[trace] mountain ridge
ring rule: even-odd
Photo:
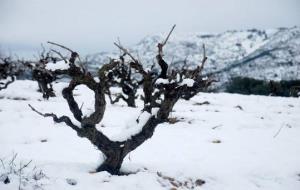
[[[296,26],[291,28],[281,28],[265,30],[252,29],[246,30],[232,30],[217,34],[199,33],[180,35],[172,34],[164,49],[165,59],[169,64],[169,68],[180,68],[186,59],[188,67],[194,67],[200,63],[203,54],[202,45],[205,44],[206,48],[206,52],[208,59],[204,71],[205,74],[213,75],[221,81],[218,85],[220,87],[232,77],[241,76],[265,80],[294,80],[300,78],[300,27]],[[135,45],[128,48],[142,63],[146,68],[154,63],[157,50],[156,45],[164,39],[165,35],[157,35],[147,36]],[[109,58],[118,58],[120,52],[102,52],[88,56],[90,69],[94,70],[100,66],[97,63],[103,63],[107,62]]]

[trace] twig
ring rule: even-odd
[[[115,41],[114,44],[116,46],[131,58],[134,62],[138,62],[131,53],[128,53],[130,52],[121,45],[122,44],[117,44]]]
[[[166,38],[162,43],[158,43],[157,48],[158,46],[158,53],[162,58],[163,54],[163,48],[164,46],[167,42],[171,34],[176,26],[177,25],[173,25],[173,26],[170,31]]]
[[[5,168],[5,167],[4,163],[2,159],[0,159],[1,163],[3,167],[4,170]]]
[[[60,47],[69,51],[73,54],[74,53],[76,53],[78,59],[80,64],[82,64],[82,62],[78,53],[76,52],[75,52],[69,48],[60,44],[54,42],[48,41],[47,42],[47,43],[58,46],[59,47]]]
[[[282,125],[277,132],[273,137],[274,138],[276,138],[279,134],[284,126],[285,125]]]
[[[203,57],[201,63],[201,64],[202,65],[198,66],[197,67],[193,72],[191,77],[193,78],[197,78],[203,69],[206,61],[207,60],[205,46],[203,43]]]
[[[35,109],[34,107],[29,104],[28,105],[32,110],[33,111],[40,115],[44,117],[52,117],[53,121],[57,123],[61,123],[62,122],[64,123],[73,129],[77,132],[79,132],[81,129],[77,126],[74,124],[73,123],[69,117],[68,116],[64,116],[64,115],[60,117],[59,117],[53,113],[44,113],[44,114]]]
[[[213,131],[214,130],[222,126],[222,124],[212,127]]]
[[[69,51],[72,53],[74,52],[74,51],[67,47],[57,43],[49,41],[47,41],[47,43],[58,46],[59,47],[60,47]]]
[[[13,156],[13,157],[9,164],[10,165],[14,162],[17,156],[17,154],[16,152]]]
[[[63,56],[60,52],[53,49],[50,49],[50,50],[59,55],[61,59],[63,59],[66,64],[67,62],[67,61],[65,57],[63,57]]]
[[[83,101],[80,107],[80,110],[82,110],[82,108],[84,104],[84,103]]]
[[[203,46],[203,58],[202,58],[200,70],[202,70],[207,59],[206,52],[205,44],[203,44],[202,48]]]
[[[20,171],[20,172],[29,165],[32,161],[31,159],[29,162],[21,167],[21,163],[20,166],[20,167],[18,171]]]
[[[44,114],[35,109],[34,107],[29,104],[28,105],[32,110],[33,111],[40,115],[44,117],[46,117],[57,116],[55,114],[51,113],[46,113]]]
[[[46,50],[43,44],[41,42],[42,52],[40,54],[40,59],[44,59],[45,58],[44,55],[46,51]]]
[[[171,63],[170,61],[169,68],[170,68],[171,68],[174,63],[174,56],[172,56]],[[169,70],[170,73],[170,69],[169,69]]]
[[[121,42],[119,37],[117,37],[118,44],[122,45],[121,44]],[[119,51],[120,49],[120,54],[122,54],[122,50],[120,48]]]
[[[174,24],[166,38],[163,42],[164,43],[161,43],[163,47],[165,44],[166,44],[171,34],[175,28],[176,26],[176,24]]]
[[[18,190],[22,190],[21,185],[22,179],[21,174],[21,170],[19,170],[19,183]],[[21,168],[21,164],[20,162],[20,166]]]

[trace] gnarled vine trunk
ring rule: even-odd
[[[98,73],[100,82],[96,82],[92,76],[87,72],[76,66],[75,61],[78,56],[77,53],[61,45],[54,43],[50,43],[71,51],[70,68],[64,71],[56,71],[57,74],[61,73],[69,75],[72,79],[68,86],[63,91],[63,96],[67,102],[70,110],[77,121],[81,123],[81,126],[75,126],[69,117],[65,116],[58,117],[52,113],[42,114],[30,105],[31,109],[44,117],[52,117],[55,122],[63,122],[77,132],[78,137],[86,138],[102,152],[106,156],[103,162],[96,170],[97,172],[106,171],[112,174],[120,174],[120,169],[123,161],[127,154],[134,150],[147,140],[153,136],[155,129],[159,124],[167,121],[170,113],[177,101],[181,98],[189,99],[206,87],[213,81],[202,80],[200,73],[206,59],[205,52],[203,59],[202,64],[194,70],[186,72],[177,71],[173,71],[171,75],[168,75],[168,66],[163,57],[163,47],[169,37],[175,26],[174,26],[166,39],[163,43],[159,43],[157,59],[161,69],[159,76],[154,76],[152,71],[145,70],[140,62],[136,59],[124,48],[120,44],[115,44],[124,52],[123,56],[128,55],[132,60],[129,64],[131,68],[137,71],[143,78],[142,83],[144,95],[144,107],[142,111],[150,115],[140,131],[132,135],[127,139],[123,141],[112,141],[100,131],[96,129],[96,125],[102,120],[105,110],[106,105],[105,96],[107,92],[109,71],[113,69],[120,63],[124,64],[124,59],[119,60],[111,60],[110,63],[104,65],[100,68]],[[91,115],[83,117],[81,110],[78,105],[73,96],[73,91],[76,86],[81,84],[85,85],[95,93],[95,110]],[[195,81],[191,84],[185,83],[185,79]],[[182,76],[178,79],[177,75]],[[137,123],[140,121],[137,119]]]
[[[119,174],[120,169],[123,162],[123,160],[125,157],[126,156],[123,151],[123,148],[116,148],[111,151],[111,153],[105,155],[105,159],[103,163],[96,169],[97,172],[106,171],[112,174]]]

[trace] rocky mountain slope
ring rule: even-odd
[[[171,66],[169,68],[176,67],[180,69],[185,59],[190,67],[198,65],[202,57],[202,45],[206,44],[206,52],[209,59],[206,64],[205,73],[214,75],[221,82],[217,85],[220,87],[232,77],[237,76],[245,76],[258,79],[271,80],[291,80],[300,78],[300,27],[294,27],[290,28],[282,28],[267,30],[259,30],[255,29],[240,31],[229,31],[218,34],[203,34],[199,33],[182,35],[173,34],[165,47],[165,58]],[[129,48],[131,52],[137,56],[142,61],[144,65],[149,66],[155,62],[156,48],[157,43],[163,41],[165,34],[160,35],[147,36],[134,46]],[[119,51],[110,53],[104,52],[89,56],[90,68],[95,70],[99,65],[95,63],[105,63],[110,58],[118,57]]]

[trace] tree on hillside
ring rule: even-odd
[[[109,63],[102,66],[99,70],[99,81],[94,79],[90,73],[77,66],[75,62],[79,55],[75,52],[59,44],[53,43],[71,52],[71,56],[69,60],[69,68],[64,70],[57,70],[55,73],[66,74],[72,78],[69,84],[62,92],[64,98],[67,102],[70,110],[77,121],[80,122],[80,126],[75,125],[68,116],[58,116],[53,113],[42,113],[35,109],[33,106],[29,105],[33,111],[44,117],[51,117],[56,123],[64,123],[76,131],[78,137],[86,138],[104,154],[105,158],[104,162],[96,169],[97,172],[106,171],[112,174],[120,174],[120,170],[123,160],[129,153],[137,148],[152,136],[157,126],[162,123],[167,121],[171,111],[178,100],[182,98],[187,100],[191,98],[201,91],[205,90],[213,81],[207,78],[203,78],[201,74],[206,59],[205,52],[202,61],[196,69],[183,71],[173,70],[168,73],[168,65],[163,58],[163,48],[175,26],[174,26],[165,41],[158,44],[158,53],[156,57],[160,68],[160,75],[156,76],[152,74],[153,71],[145,69],[140,61],[137,60],[129,51],[119,44],[116,44],[131,61],[127,64],[142,76],[143,81],[142,84],[144,99],[144,105],[140,117],[136,119],[136,126],[131,127],[139,127],[140,131],[132,135],[125,140],[119,141],[113,141],[100,131],[96,129],[96,125],[101,121],[106,110],[106,106],[105,93],[109,72],[115,68],[121,61],[112,59]],[[74,98],[73,91],[77,85],[85,85],[94,92],[95,99],[94,112],[88,116],[84,116],[78,104]]]

